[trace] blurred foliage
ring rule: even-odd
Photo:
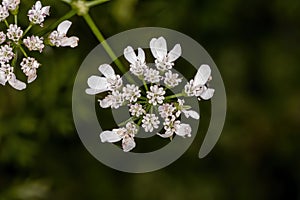
[[[105,166],[92,157],[85,149],[76,133],[72,119],[71,100],[72,88],[77,70],[85,57],[98,43],[82,19],[76,16],[72,18],[73,25],[70,30],[70,35],[77,35],[80,39],[80,47],[73,49],[63,49],[49,48],[46,55],[42,55],[40,60],[43,65],[38,72],[38,79],[27,87],[27,91],[19,92],[9,87],[0,87],[0,200],[40,200],[53,199],[62,200],[71,199],[75,200],[90,199],[202,199],[241,199],[245,200],[262,199],[300,199],[300,163],[299,159],[300,101],[299,79],[300,69],[300,1],[294,0],[244,0],[110,0],[112,1],[91,9],[91,15],[107,37],[131,28],[147,26],[158,26],[177,30],[194,38],[209,52],[219,68],[225,82],[228,98],[228,111],[225,128],[219,141],[215,148],[206,158],[199,160],[197,154],[204,136],[199,134],[191,147],[181,158],[167,168],[147,174],[128,174],[115,171]],[[43,4],[51,4],[51,14],[44,26],[50,25],[70,9],[67,5],[57,0],[45,0]],[[27,10],[35,2],[30,0],[22,0],[21,9]],[[203,116],[200,133],[205,132],[208,116]],[[27,18],[23,16],[24,24],[28,23]]]

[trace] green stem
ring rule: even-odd
[[[12,67],[15,67],[15,65],[17,61],[18,56],[18,52],[16,48],[14,53],[15,53],[14,59],[13,57],[12,64],[11,63]]]
[[[181,97],[186,95],[183,93],[178,93],[180,94],[176,94],[165,97],[166,100],[174,98],[176,98]]]
[[[133,118],[135,117],[132,117],[118,124],[118,128],[119,127],[126,125],[128,122],[136,120]]]
[[[18,23],[18,18],[16,13],[14,16],[14,21],[17,26]]]
[[[7,27],[8,28],[9,28],[9,24],[8,24],[7,20],[4,20],[4,22]]]
[[[127,71],[122,64],[113,51],[109,45],[106,41],[104,37],[100,31],[97,27],[93,20],[88,13],[87,13],[83,15],[83,17],[90,28],[98,40],[100,42],[107,53],[117,66],[122,73],[125,74],[125,75],[129,82],[134,83],[134,80],[127,74],[126,73]]]
[[[28,56],[26,52],[21,45],[20,47],[19,45],[19,48],[25,57],[27,58]]]
[[[142,79],[144,86],[147,92],[148,91],[149,91],[148,87],[144,79]]]
[[[88,2],[85,4],[89,7],[92,7],[109,1],[111,0],[93,0],[95,1]]]
[[[74,10],[70,10],[70,11],[60,18],[54,23],[50,25],[50,26],[43,30],[37,35],[42,36],[43,36],[49,32],[55,29],[56,29],[56,28],[61,22],[71,18],[72,17],[76,14],[76,11]]]
[[[32,27],[34,25],[30,24],[25,31],[24,30],[23,37],[24,37]]]

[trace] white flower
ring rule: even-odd
[[[49,17],[49,12],[50,6],[48,6],[42,7],[42,5],[40,1],[37,1],[33,7],[28,12],[29,21],[33,23],[34,24],[39,24],[42,28],[44,20],[44,18],[48,15]]]
[[[157,116],[154,114],[145,114],[147,115],[143,116],[142,123],[142,127],[144,128],[145,132],[152,132],[153,130],[158,128],[160,123],[160,121],[159,121]]]
[[[192,130],[190,125],[188,124],[184,124],[182,123],[178,125],[177,124],[175,132],[178,136],[184,137],[188,136],[186,137],[191,137],[191,132]]]
[[[124,99],[122,93],[121,93],[117,90],[114,91],[113,90],[111,94],[106,96],[103,100],[98,100],[100,105],[102,108],[106,108],[110,107],[116,109],[120,107],[124,103]]]
[[[126,128],[113,129],[112,131],[103,131],[100,135],[101,142],[107,142],[112,143],[117,142],[122,140],[122,147],[124,152],[128,152],[133,149],[136,145],[134,140],[134,136],[137,132],[137,128],[135,124],[133,122],[129,122],[126,124]]]
[[[147,91],[147,94],[148,102],[153,105],[162,104],[165,97],[164,98],[165,93],[164,89],[161,87],[159,87],[156,85],[150,87],[150,91]]]
[[[176,113],[176,117],[180,117],[178,116],[182,113],[184,114],[186,118],[189,118],[190,117],[198,120],[200,118],[199,114],[196,111],[192,110],[188,110],[192,107],[185,105],[184,104],[185,101],[182,99],[178,99],[178,105],[177,107],[178,111]]]
[[[23,42],[26,47],[31,51],[39,51],[41,53],[45,45],[43,44],[43,40],[42,36],[40,39],[38,36],[33,36],[29,37],[29,36],[25,39],[23,39]]]
[[[13,72],[13,67],[12,67],[8,64],[3,64],[2,62],[0,69],[0,84],[5,85],[7,81],[13,88],[14,88],[18,90],[22,90],[26,88],[26,84],[16,79],[16,77],[14,73]]]
[[[23,34],[23,30],[15,24],[10,24],[8,29],[7,30],[7,35],[8,39],[9,39],[15,42],[18,42],[20,38],[21,38]]]
[[[211,77],[211,70],[209,66],[207,65],[201,65],[196,74],[194,80],[193,79],[188,83],[186,84],[185,89],[185,93],[189,96],[194,96],[199,97],[202,99],[206,100],[210,99],[213,95],[215,90],[206,86],[207,82],[210,81]]]
[[[20,4],[20,0],[3,0],[2,3],[2,5],[6,7],[7,9],[12,11],[17,9],[18,5]]]
[[[176,120],[176,122],[174,117],[171,118],[166,118],[163,124],[164,125],[165,133],[163,134],[157,133],[157,135],[161,136],[159,137],[168,138],[174,136],[172,135],[176,132],[176,128],[179,124],[180,126],[180,121],[178,120]]]
[[[5,42],[6,38],[6,34],[2,31],[0,33],[0,44],[3,44]]]
[[[162,37],[157,38],[153,38],[150,42],[150,48],[153,55],[156,59],[155,61],[157,69],[161,71],[165,71],[171,69],[174,64],[173,62],[181,56],[181,46],[178,44],[176,44],[172,50],[168,53],[167,50],[167,45],[166,40]]]
[[[77,46],[78,46],[78,44],[79,38],[74,36],[70,37],[66,37],[66,35],[72,23],[71,21],[65,20],[58,25],[57,30],[52,32],[49,37],[51,45],[57,46],[58,47],[62,46],[63,47],[69,46],[73,48]]]
[[[156,83],[160,82],[161,78],[160,74],[159,76],[159,71],[151,68],[147,68],[144,72],[144,80],[145,80],[151,83]]]
[[[156,134],[164,138],[172,137],[174,133],[179,136],[183,137],[184,139],[187,135],[187,137],[191,137],[191,132],[192,130],[190,125],[188,124],[180,123],[180,121],[176,120],[177,121],[167,120],[164,123],[164,125],[165,133],[163,134],[158,133]]]
[[[141,97],[141,91],[140,91],[138,86],[136,86],[133,84],[131,85],[127,84],[126,87],[123,87],[123,91],[124,99],[132,103],[132,102],[136,102],[139,97]]]
[[[5,63],[10,61],[14,56],[13,50],[12,47],[11,47],[8,45],[3,45],[5,46],[1,46],[0,51],[0,63]]]
[[[110,65],[106,64],[102,64],[104,65],[100,65],[98,69],[104,76],[105,77],[93,76],[89,77],[87,83],[90,88],[86,89],[86,93],[92,95],[97,94],[108,91],[112,91],[118,89],[122,86],[123,82],[120,76],[115,74],[114,70],[113,69]]]
[[[139,77],[143,75],[145,70],[149,67],[146,66],[145,59],[145,54],[143,50],[144,49],[138,48],[138,55],[136,55],[132,47],[130,46],[128,46],[128,47],[124,49],[124,56],[130,63],[130,71],[135,75]]]
[[[9,15],[9,11],[8,11],[7,7],[0,5],[0,21],[4,21]]]
[[[173,115],[173,112],[177,109],[174,106],[168,103],[164,103],[164,104],[159,106],[158,109],[160,116],[164,119]]]
[[[172,73],[172,71],[170,70],[165,73],[164,82],[167,87],[172,88],[178,85],[182,80],[182,78],[178,78],[179,76],[180,75],[176,73]]]
[[[38,63],[35,59],[31,57],[26,57],[28,58],[23,58],[22,62],[20,63],[21,67],[21,68],[23,71],[23,72],[28,78],[27,82],[30,83],[34,81],[37,77],[37,69],[39,68],[40,64],[41,63]]]
[[[129,113],[130,112],[132,116],[134,116],[138,117],[146,113],[146,111],[144,110],[142,105],[136,103],[132,105],[130,105]]]

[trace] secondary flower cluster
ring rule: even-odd
[[[145,61],[145,53],[142,48],[137,48],[137,54],[131,46],[124,49],[124,56],[130,64],[130,72],[137,77],[142,83],[142,87],[137,86],[135,83],[125,84],[120,76],[116,74],[113,68],[107,64],[100,65],[99,70],[103,76],[90,76],[87,81],[89,88],[85,90],[87,94],[93,95],[106,92],[105,98],[98,100],[101,108],[108,108],[117,109],[122,106],[128,106],[131,117],[123,123],[125,127],[105,131],[99,134],[101,141],[112,143],[122,140],[122,145],[123,151],[127,152],[131,150],[136,146],[134,139],[141,126],[145,132],[155,132],[159,136],[172,139],[174,135],[185,137],[191,137],[192,127],[188,124],[183,123],[179,120],[182,114],[187,118],[191,117],[197,120],[200,118],[199,114],[189,106],[185,104],[185,100],[178,97],[185,97],[194,96],[200,99],[208,100],[214,95],[214,89],[208,87],[208,83],[211,79],[211,68],[207,65],[201,65],[195,77],[185,85],[182,93],[178,94],[169,94],[171,89],[177,86],[183,81],[179,74],[172,71],[175,62],[181,55],[181,47],[178,43],[168,53],[166,40],[162,37],[159,38],[153,38],[150,42],[150,48],[155,60],[155,68],[148,66]],[[163,126],[163,130],[159,130],[159,125]]]
[[[37,77],[37,69],[42,65],[33,57],[28,56],[28,51],[37,51],[42,53],[46,45],[60,47],[70,46],[72,48],[77,46],[79,39],[76,37],[67,37],[66,34],[72,23],[69,21],[64,21],[60,23],[55,31],[51,32],[46,39],[37,35],[26,35],[35,24],[43,28],[43,23],[46,17],[50,15],[50,6],[42,6],[41,2],[37,1],[28,12],[27,14],[29,22],[27,29],[23,30],[18,24],[18,16],[20,0],[3,0],[0,6],[0,22],[4,23],[6,27],[6,31],[0,31],[0,84],[4,85],[8,82],[13,87],[18,90],[22,90],[26,88],[26,84],[16,78],[15,71],[19,57],[21,58],[20,67],[23,72],[27,77],[27,82],[30,83],[34,81]],[[12,21],[14,22],[9,24],[8,20],[9,16],[13,16]]]

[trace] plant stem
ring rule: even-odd
[[[109,1],[111,0],[93,0],[95,1],[88,2],[85,4],[89,7],[92,7]]]
[[[74,10],[70,10],[70,11],[60,18],[54,23],[50,25],[50,26],[43,30],[37,35],[42,36],[43,36],[49,32],[55,29],[61,22],[66,20],[72,17],[76,14],[76,11]]]
[[[16,25],[18,24],[18,20],[17,15],[16,13],[14,16],[14,21]]]
[[[144,79],[142,79],[144,86],[147,92],[148,91],[149,91],[147,84]]]
[[[8,29],[9,25],[6,19],[4,21],[6,26],[7,26]]]
[[[185,96],[185,94],[183,93],[178,93],[180,94],[176,94],[165,97],[166,100],[179,97]]]
[[[118,128],[119,127],[126,125],[128,122],[136,120],[133,118],[135,117],[132,117],[118,124]]]
[[[109,45],[106,41],[104,37],[100,31],[97,27],[93,20],[88,13],[84,15],[83,16],[83,17],[90,28],[98,40],[102,45],[105,50],[110,57],[117,66],[122,73],[125,74],[125,75],[129,82],[135,83],[134,82],[134,80],[127,74],[126,73],[127,71],[122,64],[113,51]]]
[[[20,46],[19,47],[21,51],[27,59],[28,56],[26,52],[23,48],[24,47]]]
[[[18,56],[18,52],[16,48],[14,53],[15,53],[14,59],[13,57],[12,64],[11,63],[12,67],[15,67],[15,65],[17,61]]]
[[[23,36],[23,38],[32,27],[34,25],[30,24],[25,31],[24,30]]]

